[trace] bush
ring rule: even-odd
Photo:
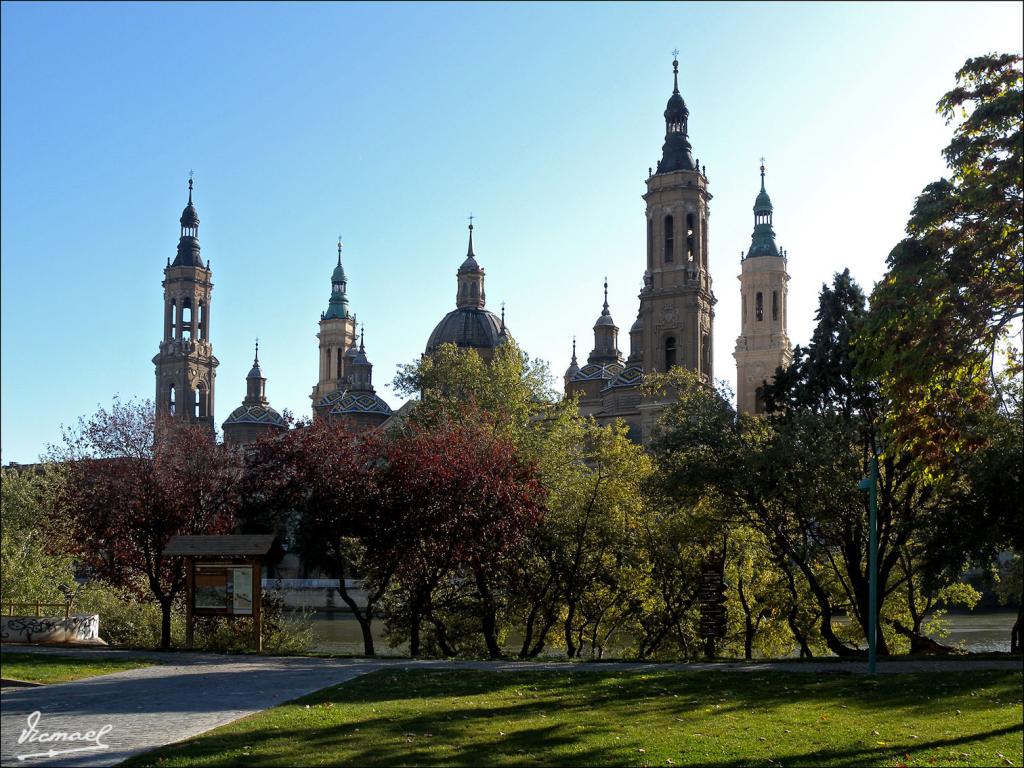
[[[283,599],[277,591],[264,592],[261,603],[263,619],[262,626],[263,652],[277,654],[298,654],[308,652],[313,643],[313,626],[308,614],[290,615],[283,610]],[[253,624],[251,618],[241,617],[232,619],[216,616],[202,616],[195,619],[194,648],[214,652],[231,653],[252,651]]]
[[[159,603],[141,600],[132,590],[114,586],[98,581],[92,581],[79,592],[73,610],[77,613],[99,614],[100,638],[112,645],[140,648],[159,648],[161,632],[161,613]],[[180,646],[184,644],[185,631],[184,606],[180,601],[174,605],[172,613],[172,644]]]

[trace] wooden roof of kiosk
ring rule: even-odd
[[[163,555],[197,557],[231,557],[236,558],[273,556],[277,537],[271,534],[260,534],[258,535],[179,535],[171,537],[163,552]]]

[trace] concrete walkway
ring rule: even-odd
[[[622,671],[663,670],[745,672],[863,673],[865,663],[837,662],[790,663],[782,662],[662,664],[616,662],[589,664],[562,662],[464,662],[292,657],[225,656],[211,654],[138,652],[8,646],[4,651],[114,658],[153,658],[161,665],[37,688],[4,690],[0,718],[0,766],[109,766],[156,747],[187,739],[261,710],[381,668],[467,669],[499,671]],[[98,730],[107,724],[113,726],[102,739],[107,749],[24,758],[27,754],[48,753],[51,744],[18,744],[18,738],[27,726],[27,717],[39,710],[39,732]],[[888,674],[989,669],[1020,670],[1020,661],[911,661],[879,663],[879,671]],[[55,750],[81,745],[53,743]]]

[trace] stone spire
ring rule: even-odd
[[[180,217],[180,237],[177,249],[177,254],[172,266],[183,266],[203,268],[198,237],[199,218],[192,199],[193,189],[193,179],[190,173],[188,184],[189,194],[187,204]]]
[[[578,373],[580,369],[577,361],[576,346],[576,339],[573,335],[572,342],[572,350],[571,361],[569,366],[565,373],[566,387],[568,383],[576,373]]]
[[[472,216],[470,216],[468,248],[466,257],[457,272],[457,282],[458,286],[456,306],[460,309],[484,309],[486,302],[484,286],[485,271],[476,261],[474,248]]]
[[[255,346],[255,352],[253,365],[246,378],[247,394],[242,405],[249,406],[259,405],[263,406],[267,405],[268,401],[265,395],[265,391],[266,379],[262,372],[259,362],[258,354],[259,350],[259,343],[257,338]]]
[[[668,101],[664,114],[666,125],[666,134],[662,159],[658,162],[657,173],[660,174],[680,170],[697,170],[691,152],[691,146],[688,139],[688,109],[678,89],[678,58],[673,59],[673,71],[674,85],[673,92]],[[674,56],[678,56],[678,51],[674,51]]]
[[[618,328],[611,316],[608,301],[608,284],[606,277],[604,283],[604,299],[602,311],[595,324],[594,328],[595,346],[588,359],[589,364],[604,364],[622,362],[622,357],[618,348],[617,339]]]

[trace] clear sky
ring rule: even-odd
[[[660,154],[674,47],[680,49],[680,88],[690,110],[690,140],[710,179],[709,249],[717,304],[714,330],[715,376],[735,382],[733,350],[739,325],[739,253],[749,245],[759,156],[765,155],[779,243],[789,251],[791,339],[807,341],[821,284],[847,265],[866,290],[880,277],[918,191],[945,171],[940,152],[952,133],[934,109],[965,59],[987,51],[1021,51],[1021,3],[806,4],[600,3],[546,4],[116,4],[4,3],[2,17],[2,461],[32,462],[66,424],[119,396],[154,397],[153,363],[162,330],[162,268],[175,251],[188,171],[194,168],[202,252],[213,268],[212,341],[219,360],[215,414],[219,423],[240,403],[257,334],[271,405],[307,416],[317,373],[317,322],[327,303],[338,234],[344,235],[351,308],[363,323],[377,391],[393,406],[401,404],[389,386],[397,365],[416,359],[437,321],[455,305],[455,271],[465,255],[467,215],[474,213],[477,257],[486,270],[488,309],[506,302],[509,330],[530,354],[548,360],[560,381],[574,334],[586,355],[607,274],[611,309],[626,351],[645,262],[644,180]]]

